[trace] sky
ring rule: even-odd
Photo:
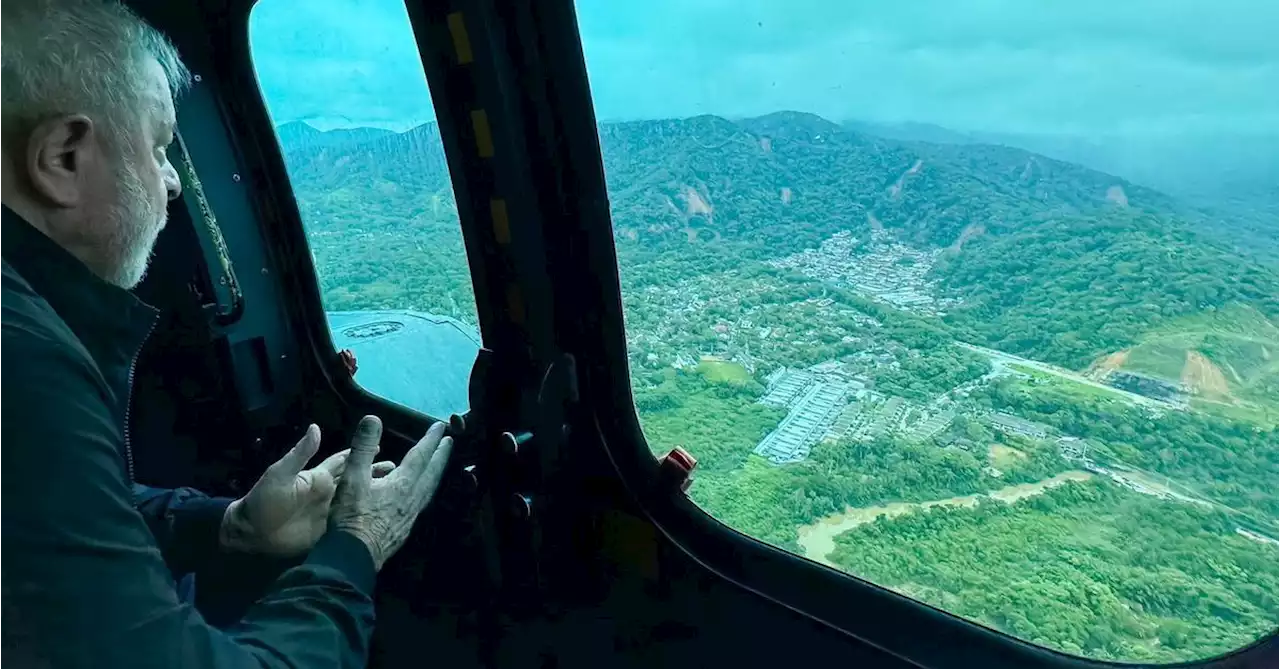
[[[1081,136],[1275,134],[1278,122],[1277,0],[926,0],[579,0],[577,8],[597,117],[601,121],[680,117],[709,113],[734,118],[785,110],[809,111],[835,121],[924,122],[964,131],[1073,134]],[[251,17],[251,46],[263,91],[276,123],[302,119],[322,128],[365,125],[401,130],[434,118],[403,3],[396,0],[260,0]]]

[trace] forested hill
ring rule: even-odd
[[[815,248],[836,233],[849,231],[864,245],[876,229],[918,249],[941,251],[931,276],[962,303],[946,317],[960,337],[1081,369],[1101,355],[1127,347],[1166,321],[1241,304],[1275,323],[1278,300],[1274,254],[1261,261],[1219,242],[1215,231],[1229,230],[1234,221],[1209,217],[1167,195],[1097,171],[1009,147],[899,141],[860,133],[810,114],[781,112],[739,122],[713,116],[601,125],[600,130],[614,224],[624,263],[631,249],[662,249],[668,257],[696,247],[725,249],[732,256],[768,260]],[[347,202],[344,198],[411,198],[417,203],[397,211],[421,211],[429,198],[434,216],[448,216],[452,195],[437,129],[432,123],[398,134],[366,129],[321,133],[303,124],[280,127],[295,185],[312,193],[305,199],[332,208],[309,218],[340,224],[346,217],[332,215],[374,202]],[[372,193],[350,191],[355,182]]]
[[[788,252],[845,229],[861,229],[878,224],[899,232],[904,240],[924,246],[949,246],[980,227],[991,233],[1015,231],[1031,218],[1076,213],[1146,213],[1189,217],[1178,226],[1212,228],[1208,221],[1190,218],[1192,212],[1169,196],[1110,175],[1013,148],[989,145],[961,145],[898,141],[857,133],[808,113],[783,112],[736,122],[710,116],[680,120],[646,121],[605,125],[600,130],[617,226],[622,234],[651,235],[680,231],[714,238],[717,234],[763,244],[777,252]]]
[[[1015,231],[1033,217],[1118,211],[1174,216],[1175,227],[1212,226],[1213,222],[1193,219],[1193,212],[1170,197],[1113,176],[1018,149],[1001,146],[900,141],[860,133],[808,113],[780,112],[735,122],[714,116],[607,124],[600,127],[616,227],[622,236],[633,238],[694,237],[758,243],[778,254],[808,247],[835,232],[878,224],[901,233],[904,240],[923,246],[948,246],[973,236],[979,227],[990,233]],[[277,129],[294,168],[313,184],[359,172],[380,181],[447,184],[447,172],[436,125],[426,124],[401,134],[367,127],[323,132],[296,121]],[[1231,220],[1215,223],[1229,228]]]

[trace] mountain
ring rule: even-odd
[[[1265,256],[1273,254],[1280,235],[1275,221],[1280,213],[1280,165],[1275,158],[1280,139],[1276,134],[1239,132],[1162,134],[1155,133],[1088,137],[1068,134],[1034,133],[962,132],[931,124],[848,121],[843,126],[852,131],[900,141],[966,145],[989,144],[1022,149],[1125,178],[1172,195],[1201,211],[1200,215],[1211,233],[1243,250]]]
[[[872,219],[916,244],[938,246],[954,245],[968,226],[982,226],[991,232],[1010,231],[1034,216],[1120,209],[1135,213],[1185,214],[1186,207],[1166,195],[1107,174],[1010,147],[903,142],[854,132],[812,115],[786,112],[735,122],[710,116],[676,121],[643,121],[602,126],[600,131],[617,227],[624,236],[664,235],[674,231],[760,243],[777,251],[795,250],[839,230],[865,227]]]
[[[854,132],[903,141],[954,144],[972,144],[987,143],[1002,144],[1002,142],[985,142],[971,134],[953,130],[936,124],[913,122],[891,123],[860,121],[855,120],[843,123],[846,129]]]
[[[1091,659],[1155,662],[1197,660],[1229,651],[1273,631],[1276,606],[1277,431],[1277,276],[1274,256],[1241,253],[1215,232],[1240,220],[1205,213],[1161,192],[1097,170],[1009,146],[885,138],[800,112],[734,120],[710,116],[600,126],[626,319],[627,372],[645,439],[657,455],[679,444],[700,459],[691,501],[736,530],[1008,633]],[[431,123],[401,134],[281,132],[287,161],[336,343],[359,355],[358,383],[391,399],[440,414],[465,407],[466,372],[479,344],[470,278],[438,130]],[[759,450],[786,437],[792,445],[768,461]]]
[[[865,245],[877,233],[929,254],[936,261],[928,275],[959,304],[944,317],[944,325],[960,338],[1082,370],[1101,357],[1137,344],[1150,331],[1203,312],[1243,307],[1274,323],[1277,317],[1276,262],[1243,255],[1209,231],[1238,223],[1210,215],[1163,193],[1099,171],[1008,146],[902,141],[858,132],[808,113],[780,112],[762,117],[735,121],[713,116],[606,124],[599,129],[621,262],[630,263],[638,251],[663,248],[668,265],[691,253],[717,252],[727,264],[747,259],[774,262],[848,232]],[[281,132],[294,182],[308,193],[309,218],[337,230],[350,225],[379,230],[429,235],[455,227],[448,173],[435,124],[427,124],[402,134],[330,133]],[[711,271],[705,258],[686,261],[678,273]],[[420,212],[407,223],[403,212]]]
[[[276,127],[277,134],[282,146],[286,146],[292,152],[312,147],[341,145],[349,147],[369,140],[393,136],[397,133],[389,130],[370,128],[339,129],[327,131],[321,131],[302,121],[295,121]]]

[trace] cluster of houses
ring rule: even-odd
[[[815,249],[809,249],[769,263],[776,267],[798,271],[804,275],[848,287],[867,297],[910,312],[938,317],[960,302],[953,298],[938,298],[936,282],[927,277],[940,251],[924,251],[893,241],[889,232],[882,230],[871,230],[869,243],[858,249],[857,240],[850,231],[838,232]]]
[[[870,388],[868,380],[849,370],[851,366],[832,361],[801,370],[781,368],[767,378],[767,390],[759,402],[767,405],[787,409],[788,413],[777,428],[763,438],[753,451],[776,464],[785,464],[804,460],[818,443],[839,441],[844,439],[867,440],[893,434],[910,443],[920,443],[939,435],[949,427],[958,414],[957,406],[951,402],[923,405],[904,398],[882,394]],[[985,419],[992,428],[1007,433],[1035,439],[1046,439],[1052,431],[1049,427],[1008,414],[996,412],[986,414]]]

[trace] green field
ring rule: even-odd
[[[698,364],[697,371],[710,381],[714,383],[745,384],[752,380],[751,374],[741,365],[733,362],[704,358]]]
[[[1133,402],[1132,398],[1121,391],[1107,389],[1073,381],[1064,377],[1052,374],[1027,366],[1014,363],[1009,365],[1010,368],[1031,377],[1031,382],[1023,385],[1033,385],[1040,388],[1050,389],[1072,397],[1095,398]]]

